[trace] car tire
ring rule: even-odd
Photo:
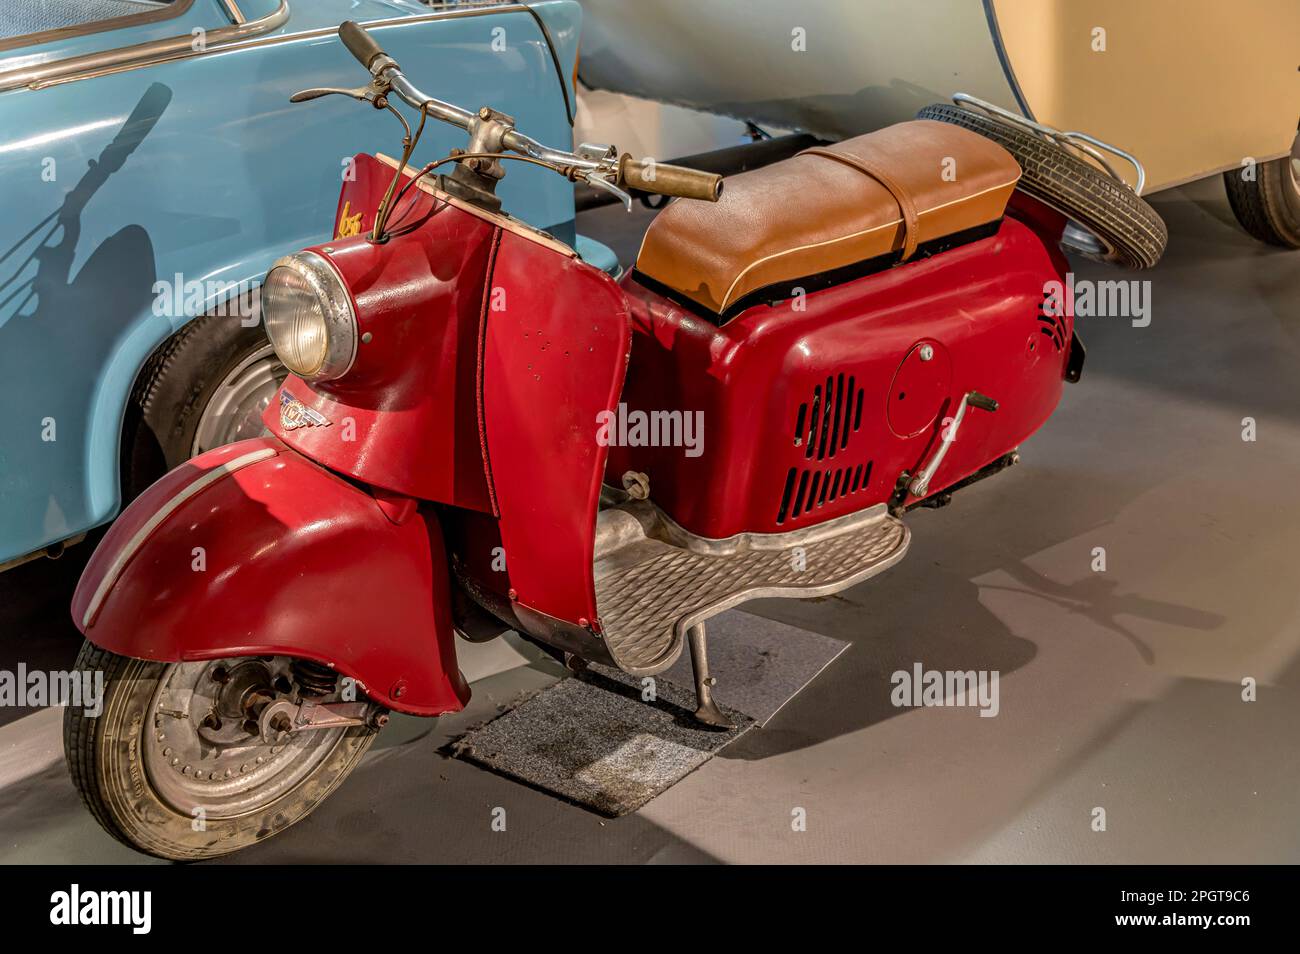
[[[253,420],[254,404],[270,401],[287,372],[272,350],[260,321],[250,324],[236,315],[211,314],[194,319],[165,341],[140,371],[127,410],[122,441],[122,476],[123,504],[131,500],[158,478],[202,450],[261,433],[260,422]],[[212,428],[210,416],[214,407],[229,396],[231,388],[246,390],[255,385],[259,393],[246,396],[242,427]],[[207,433],[196,448],[196,434]]]
[[[1245,169],[1230,170],[1223,173],[1226,191],[1233,213],[1246,232],[1262,242],[1291,249],[1300,248],[1300,160],[1289,155],[1254,166],[1254,179],[1244,179]]]
[[[1035,134],[980,112],[948,104],[934,104],[919,111],[918,118],[951,123],[978,133],[998,143],[1014,157],[1023,171],[1017,188],[1059,212],[1097,241],[1095,248],[1071,243],[1069,250],[1094,259],[1135,269],[1152,268],[1160,259],[1168,243],[1167,227],[1157,212],[1135,192],[1066,149]]]

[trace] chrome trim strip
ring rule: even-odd
[[[277,448],[263,448],[228,461],[214,468],[187,485],[156,511],[118,551],[95,591],[82,620],[82,630],[90,628],[109,591],[116,582],[128,562],[157,528],[186,501],[210,485],[246,466],[277,455]]]
[[[238,42],[259,36],[283,25],[288,20],[290,12],[287,0],[281,0],[278,8],[263,18],[206,31],[203,49],[194,50],[195,37],[188,34],[58,60],[31,67],[0,73],[0,92],[27,87],[33,90],[111,72],[227,49]]]
[[[77,37],[85,37],[140,25],[157,23],[180,17],[191,9],[196,0],[172,0],[155,7],[150,11],[127,14],[89,22],[43,30],[14,37],[0,39],[0,52],[7,54],[11,52]]]
[[[412,22],[423,22],[520,12],[527,13],[535,22],[548,48],[565,103],[570,125],[575,122],[575,111],[568,80],[562,71],[552,37],[540,15],[526,3],[503,3],[497,5],[467,8],[444,8],[439,12],[421,15],[392,17],[366,21],[359,24],[368,30],[399,25]],[[246,42],[239,47],[264,45],[298,39],[308,39],[337,34],[337,27],[324,27],[292,34]]]
[[[243,24],[247,22],[247,19],[234,0],[223,0],[231,17],[235,24]]]
[[[287,22],[290,13],[287,0],[281,0],[279,8],[268,16],[236,26],[209,31],[204,50],[193,50],[193,36],[187,35],[46,63],[36,67],[0,72],[0,93],[25,87],[33,90],[202,55],[213,52],[227,52],[278,43],[313,39],[337,34],[338,27],[326,27],[269,37],[259,35],[271,31]],[[516,12],[527,12],[537,24],[550,52],[562,92],[570,125],[575,122],[574,109],[567,80],[563,76],[551,36],[539,14],[524,3],[504,4],[497,6],[446,10],[438,13],[373,20],[360,24],[368,29],[414,22],[424,22]],[[220,41],[213,43],[214,34]]]
[[[498,6],[480,8],[448,9],[443,12],[408,16],[400,16],[366,21],[358,23],[367,30],[399,25],[414,22],[426,22],[467,17],[475,17],[514,12],[528,12],[537,15],[527,6],[520,3],[505,4]],[[294,33],[288,33],[275,37],[268,37],[246,40],[238,44],[237,48],[248,48],[284,42],[319,38],[338,34],[338,26],[333,27],[319,27]]]

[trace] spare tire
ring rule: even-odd
[[[1167,247],[1168,229],[1158,213],[1134,191],[1060,145],[1003,120],[973,110],[949,104],[934,104],[919,111],[917,118],[947,122],[977,132],[1004,147],[1020,164],[1023,173],[1017,188],[1064,215],[1096,241],[1070,241],[1071,231],[1067,229],[1066,248],[1086,257],[1135,269],[1154,267]]]

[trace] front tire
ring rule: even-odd
[[[102,674],[103,694],[94,716],[83,706],[68,706],[64,719],[64,746],[71,777],[88,809],[109,835],[138,850],[165,859],[190,861],[218,857],[262,841],[306,817],[348,776],[372,743],[378,730],[364,726],[296,732],[278,747],[248,735],[238,736],[238,720],[216,728],[200,720],[220,708],[221,698],[208,684],[229,685],[239,667],[265,666],[268,678],[275,681],[292,663],[281,657],[189,663],[157,663],[120,656],[85,642],[77,661],[78,673]],[[213,733],[223,734],[230,744],[214,741]]]

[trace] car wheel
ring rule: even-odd
[[[191,321],[161,346],[141,370],[129,405],[123,439],[123,499],[128,502],[164,473],[195,455],[218,446],[265,433],[261,415],[288,374],[275,354],[259,321],[250,327],[235,316],[209,315]]]
[[[999,119],[957,106],[936,103],[919,111],[918,118],[953,123],[983,135],[1005,148],[1023,168],[1017,188],[1066,216],[1070,221],[1062,240],[1063,248],[1086,257],[1135,269],[1151,268],[1158,262],[1168,243],[1167,227],[1157,212],[1131,189],[1056,143]]]
[[[1300,158],[1285,156],[1271,161],[1257,164],[1252,178],[1246,179],[1247,169],[1231,170],[1223,174],[1228,198],[1236,219],[1248,233],[1260,241],[1287,248],[1300,248]]]

